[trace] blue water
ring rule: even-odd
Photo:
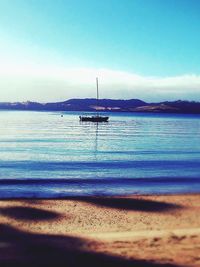
[[[0,111],[0,198],[15,197],[57,197],[87,195],[148,194],[155,193],[177,193],[200,192],[200,116],[193,115],[113,113],[109,114],[111,120],[107,123],[99,123],[79,122],[79,112],[73,112],[64,113],[55,112]]]

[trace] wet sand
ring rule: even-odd
[[[0,266],[106,266],[122,266],[151,267],[200,266],[200,194],[187,195],[138,196],[105,198],[81,197],[58,200],[0,200]]]

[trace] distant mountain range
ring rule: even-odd
[[[100,99],[97,104],[97,100],[92,98],[88,99],[71,99],[63,102],[47,103],[41,103],[26,101],[28,102],[0,102],[0,110],[23,110],[46,111],[97,111],[95,110],[104,111],[108,111],[139,112],[165,113],[180,113],[187,114],[185,113],[196,114],[200,114],[200,102],[188,101],[180,101],[182,100],[174,101],[169,101],[157,103],[148,103],[138,99],[122,100],[104,99]]]

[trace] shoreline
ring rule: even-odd
[[[50,266],[55,261],[58,266],[135,266],[139,267],[188,266],[196,267],[200,265],[200,211],[200,193],[191,194],[136,195],[109,197],[70,197],[63,199],[7,199],[0,200],[0,252],[7,251],[5,256],[4,252],[0,254],[0,266],[45,266]],[[27,246],[30,253],[25,253]],[[32,261],[33,255],[37,263]]]
[[[175,192],[170,193],[163,192],[165,193],[159,192],[161,193],[147,193],[143,194],[137,193],[133,193],[110,195],[103,194],[103,195],[97,194],[99,195],[80,195],[76,196],[72,195],[64,196],[58,197],[60,196],[50,197],[20,197],[22,196],[16,197],[1,197],[0,195],[0,202],[3,201],[29,201],[35,201],[39,200],[48,201],[54,201],[52,200],[59,201],[64,201],[75,200],[77,201],[82,199],[103,198],[107,199],[112,198],[125,198],[144,197],[149,197],[164,196],[162,197],[172,196],[176,197],[185,195],[186,196],[196,196],[200,195],[200,192],[196,191],[197,192],[179,192],[175,193]]]

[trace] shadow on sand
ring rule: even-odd
[[[90,248],[92,241],[85,240],[77,237],[54,235],[38,234],[28,233],[3,224],[0,224],[0,266],[3,267],[41,267],[45,266],[72,267],[85,267],[83,266],[92,267],[124,267],[128,266],[143,267],[178,267],[177,265],[169,264],[161,264],[144,260],[139,260],[135,259],[131,260],[121,258],[117,256],[100,253],[93,251]]]
[[[64,198],[67,200],[74,200],[86,202],[100,206],[117,209],[134,211],[151,212],[167,212],[171,210],[178,209],[182,208],[182,206],[171,203],[162,202],[160,201],[156,201],[144,199],[120,197],[72,197],[68,198]]]
[[[43,220],[43,221],[48,220],[53,220],[61,216],[58,213],[41,209],[30,207],[26,207],[12,206],[14,207],[0,208],[0,214],[16,219],[28,221],[32,221]]]

